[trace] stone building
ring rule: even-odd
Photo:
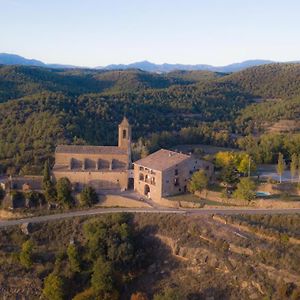
[[[209,162],[195,158],[192,156],[168,150],[162,149],[134,163],[134,185],[135,191],[154,200],[158,200],[164,197],[170,196],[186,192],[188,181],[193,173],[201,169],[204,169],[209,177],[213,175],[213,165]]]
[[[129,174],[129,170],[131,166],[131,127],[127,119],[125,117],[119,125],[118,138],[118,146],[94,146],[62,145],[57,146],[55,153],[55,163],[52,174],[55,181],[63,177],[67,177],[79,192],[85,185],[93,186],[97,192],[104,189],[119,189],[124,190],[128,188]]]

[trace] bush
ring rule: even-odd
[[[71,183],[68,178],[64,177],[64,178],[59,179],[56,185],[57,195],[57,201],[63,206],[67,208],[69,208],[73,206],[72,188]]]
[[[85,186],[83,190],[81,191],[80,196],[80,204],[83,206],[91,206],[96,203],[98,202],[98,196],[96,192],[93,188],[89,186]]]
[[[204,170],[200,170],[200,171],[195,172],[192,176],[190,181],[188,185],[188,189],[190,193],[194,193],[198,191],[200,192],[207,187],[208,183],[208,179]]]
[[[32,266],[33,262],[32,258],[33,254],[33,244],[31,240],[28,240],[22,244],[22,249],[19,256],[20,262],[24,267],[29,268]]]
[[[256,198],[256,195],[255,190],[256,186],[254,182],[249,178],[242,178],[238,184],[237,187],[236,191],[234,193],[234,197],[238,199],[242,199],[245,200],[250,201]]]
[[[50,300],[60,300],[64,299],[64,285],[63,281],[61,277],[53,273],[50,273],[46,278],[44,282],[43,296],[47,299]]]
[[[81,268],[80,267],[81,262],[80,261],[80,256],[77,248],[74,244],[70,244],[68,247],[67,252],[68,258],[70,265],[71,271],[74,272],[80,272]]]

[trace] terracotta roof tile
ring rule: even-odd
[[[96,146],[76,145],[58,145],[56,148],[55,153],[82,154],[110,154],[127,155],[127,150],[125,149],[120,148],[116,146]]]
[[[134,164],[140,165],[154,170],[161,171],[165,170],[186,160],[190,159],[190,156],[188,155],[172,151],[163,149],[160,150],[146,157],[135,162]]]

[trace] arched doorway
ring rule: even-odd
[[[150,188],[148,184],[147,183],[144,187],[144,195],[148,197],[150,197]]]

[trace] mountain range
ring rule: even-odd
[[[274,61],[268,60],[254,59],[256,60],[248,60],[243,62],[230,64],[225,66],[215,66],[203,64],[188,65],[182,64],[170,64],[166,63],[162,64],[157,64],[146,61],[137,62],[129,64],[113,64],[106,66],[99,66],[94,69],[113,70],[117,70],[138,69],[149,72],[161,73],[172,72],[170,71],[181,70],[191,71],[198,70],[229,73],[234,72],[240,71],[250,67],[258,66],[267,64],[274,63]],[[72,65],[56,64],[47,64],[41,61],[33,59],[28,59],[24,57],[14,54],[0,53],[0,64],[5,65],[19,65],[34,66],[52,68],[64,69],[81,68],[86,68]]]

